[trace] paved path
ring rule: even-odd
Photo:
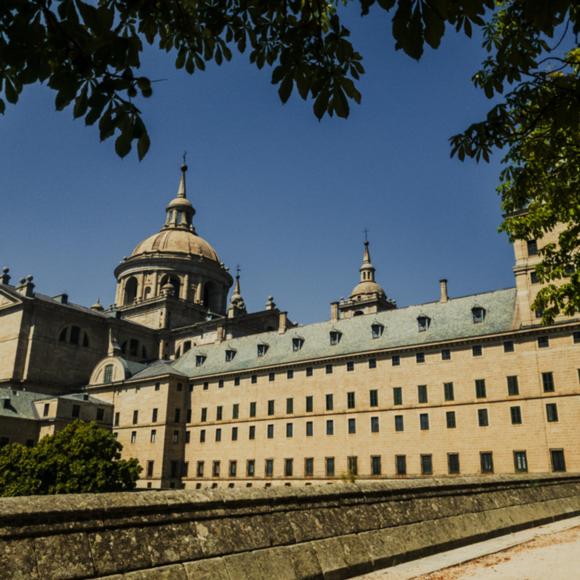
[[[408,580],[414,578],[425,580],[580,580],[580,517],[575,517],[452,550],[358,577],[365,580]]]

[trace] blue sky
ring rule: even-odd
[[[9,266],[15,279],[33,273],[38,291],[53,295],[67,290],[74,302],[90,305],[99,297],[106,306],[114,300],[114,267],[141,240],[161,228],[165,205],[176,191],[182,151],[188,150],[188,193],[198,213],[193,220],[200,235],[210,241],[233,272],[238,262],[242,268],[242,291],[249,309],[261,309],[270,293],[292,319],[304,323],[329,317],[329,302],[348,295],[358,279],[364,227],[368,228],[377,279],[400,306],[437,299],[439,277],[447,277],[452,297],[513,285],[513,252],[505,235],[496,233],[502,218],[497,195],[498,159],[487,165],[450,159],[448,138],[485,114],[490,102],[471,86],[470,78],[484,56],[478,43],[450,32],[438,51],[428,51],[419,64],[393,49],[388,18],[375,11],[371,17],[348,16],[355,46],[363,55],[367,73],[358,87],[363,94],[362,105],[353,107],[350,118],[316,120],[308,104],[295,95],[282,106],[268,72],[250,67],[247,55],[235,56],[233,62],[191,76],[174,68],[172,56],[150,50],[144,60],[144,74],[163,81],[155,84],[153,97],[141,104],[153,143],[147,158],[139,163],[133,153],[122,161],[115,156],[112,140],[100,144],[97,130],[72,119],[72,111],[54,112],[54,93],[43,87],[28,88],[17,106],[9,108],[0,122],[0,264]]]

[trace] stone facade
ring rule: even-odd
[[[110,405],[112,426],[128,457],[137,457],[144,469],[139,486],[149,488],[183,488],[302,485],[324,482],[523,472],[580,471],[580,451],[575,443],[580,410],[580,318],[561,318],[547,327],[529,308],[539,287],[534,275],[538,247],[556,238],[515,243],[515,287],[461,297],[450,297],[445,279],[440,281],[440,297],[432,302],[399,308],[378,283],[366,240],[359,280],[347,299],[332,303],[329,321],[296,327],[269,297],[264,310],[248,314],[241,292],[239,271],[234,280],[211,245],[197,234],[192,221],[195,210],[186,197],[184,165],[177,195],[167,206],[167,216],[160,232],[147,238],[116,268],[117,286],[116,304],[106,310],[97,303],[91,309],[71,304],[65,296],[51,298],[35,293],[31,277],[12,287],[6,270],[0,283],[0,379],[8,388],[63,395],[83,388],[85,392]],[[228,305],[227,292],[234,285]]]

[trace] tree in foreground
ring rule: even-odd
[[[539,293],[534,308],[543,310],[546,322],[559,313],[572,314],[580,311],[580,197],[579,193],[580,121],[580,54],[577,48],[580,31],[580,3],[567,0],[211,0],[1,0],[0,5],[0,112],[4,112],[5,102],[16,103],[25,85],[45,82],[56,94],[56,109],[72,107],[75,118],[83,118],[88,126],[98,122],[101,141],[114,136],[117,154],[127,156],[135,142],[140,160],[147,152],[151,142],[136,102],[152,95],[152,81],[141,71],[141,55],[147,43],[173,55],[176,67],[191,73],[204,70],[208,61],[220,65],[231,59],[233,51],[248,53],[250,62],[259,68],[270,67],[272,84],[277,85],[280,98],[285,103],[294,92],[312,103],[314,115],[348,117],[351,102],[359,103],[362,97],[355,84],[364,72],[362,57],[349,40],[350,33],[339,17],[347,4],[357,3],[364,17],[391,17],[394,46],[416,60],[421,58],[426,45],[436,50],[449,27],[471,36],[474,28],[482,29],[487,57],[472,82],[495,102],[484,120],[470,125],[464,133],[451,137],[452,155],[488,161],[493,151],[503,151],[505,168],[501,175],[499,191],[507,218],[502,227],[514,239],[532,239],[552,230],[557,222],[565,224],[558,245],[542,249],[543,264],[537,269],[540,279],[549,285]]]
[[[136,459],[121,460],[121,445],[114,437],[112,432],[102,428],[93,423],[86,423],[78,420],[69,424],[66,428],[54,435],[45,437],[34,447],[28,447],[18,444],[8,444],[0,450],[0,495],[7,496],[73,493],[88,493],[126,491],[134,489],[142,469]]]

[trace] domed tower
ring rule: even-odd
[[[117,285],[115,304],[124,318],[130,318],[152,327],[169,327],[203,320],[208,312],[225,316],[228,291],[234,281],[211,245],[197,234],[192,222],[195,210],[186,196],[186,178],[187,166],[183,163],[177,194],[167,205],[165,222],[160,231],[138,244],[129,257],[125,258],[115,270]],[[155,321],[150,307],[168,301],[182,305],[170,315],[171,321]],[[168,317],[164,310],[159,317]]]
[[[360,281],[353,289],[348,299],[342,300],[337,303],[333,303],[333,312],[337,312],[331,316],[334,318],[349,318],[355,316],[374,313],[382,311],[396,308],[396,304],[394,300],[388,298],[384,290],[375,280],[375,269],[371,261],[369,247],[369,242],[365,238],[362,263],[359,269],[360,275]]]

